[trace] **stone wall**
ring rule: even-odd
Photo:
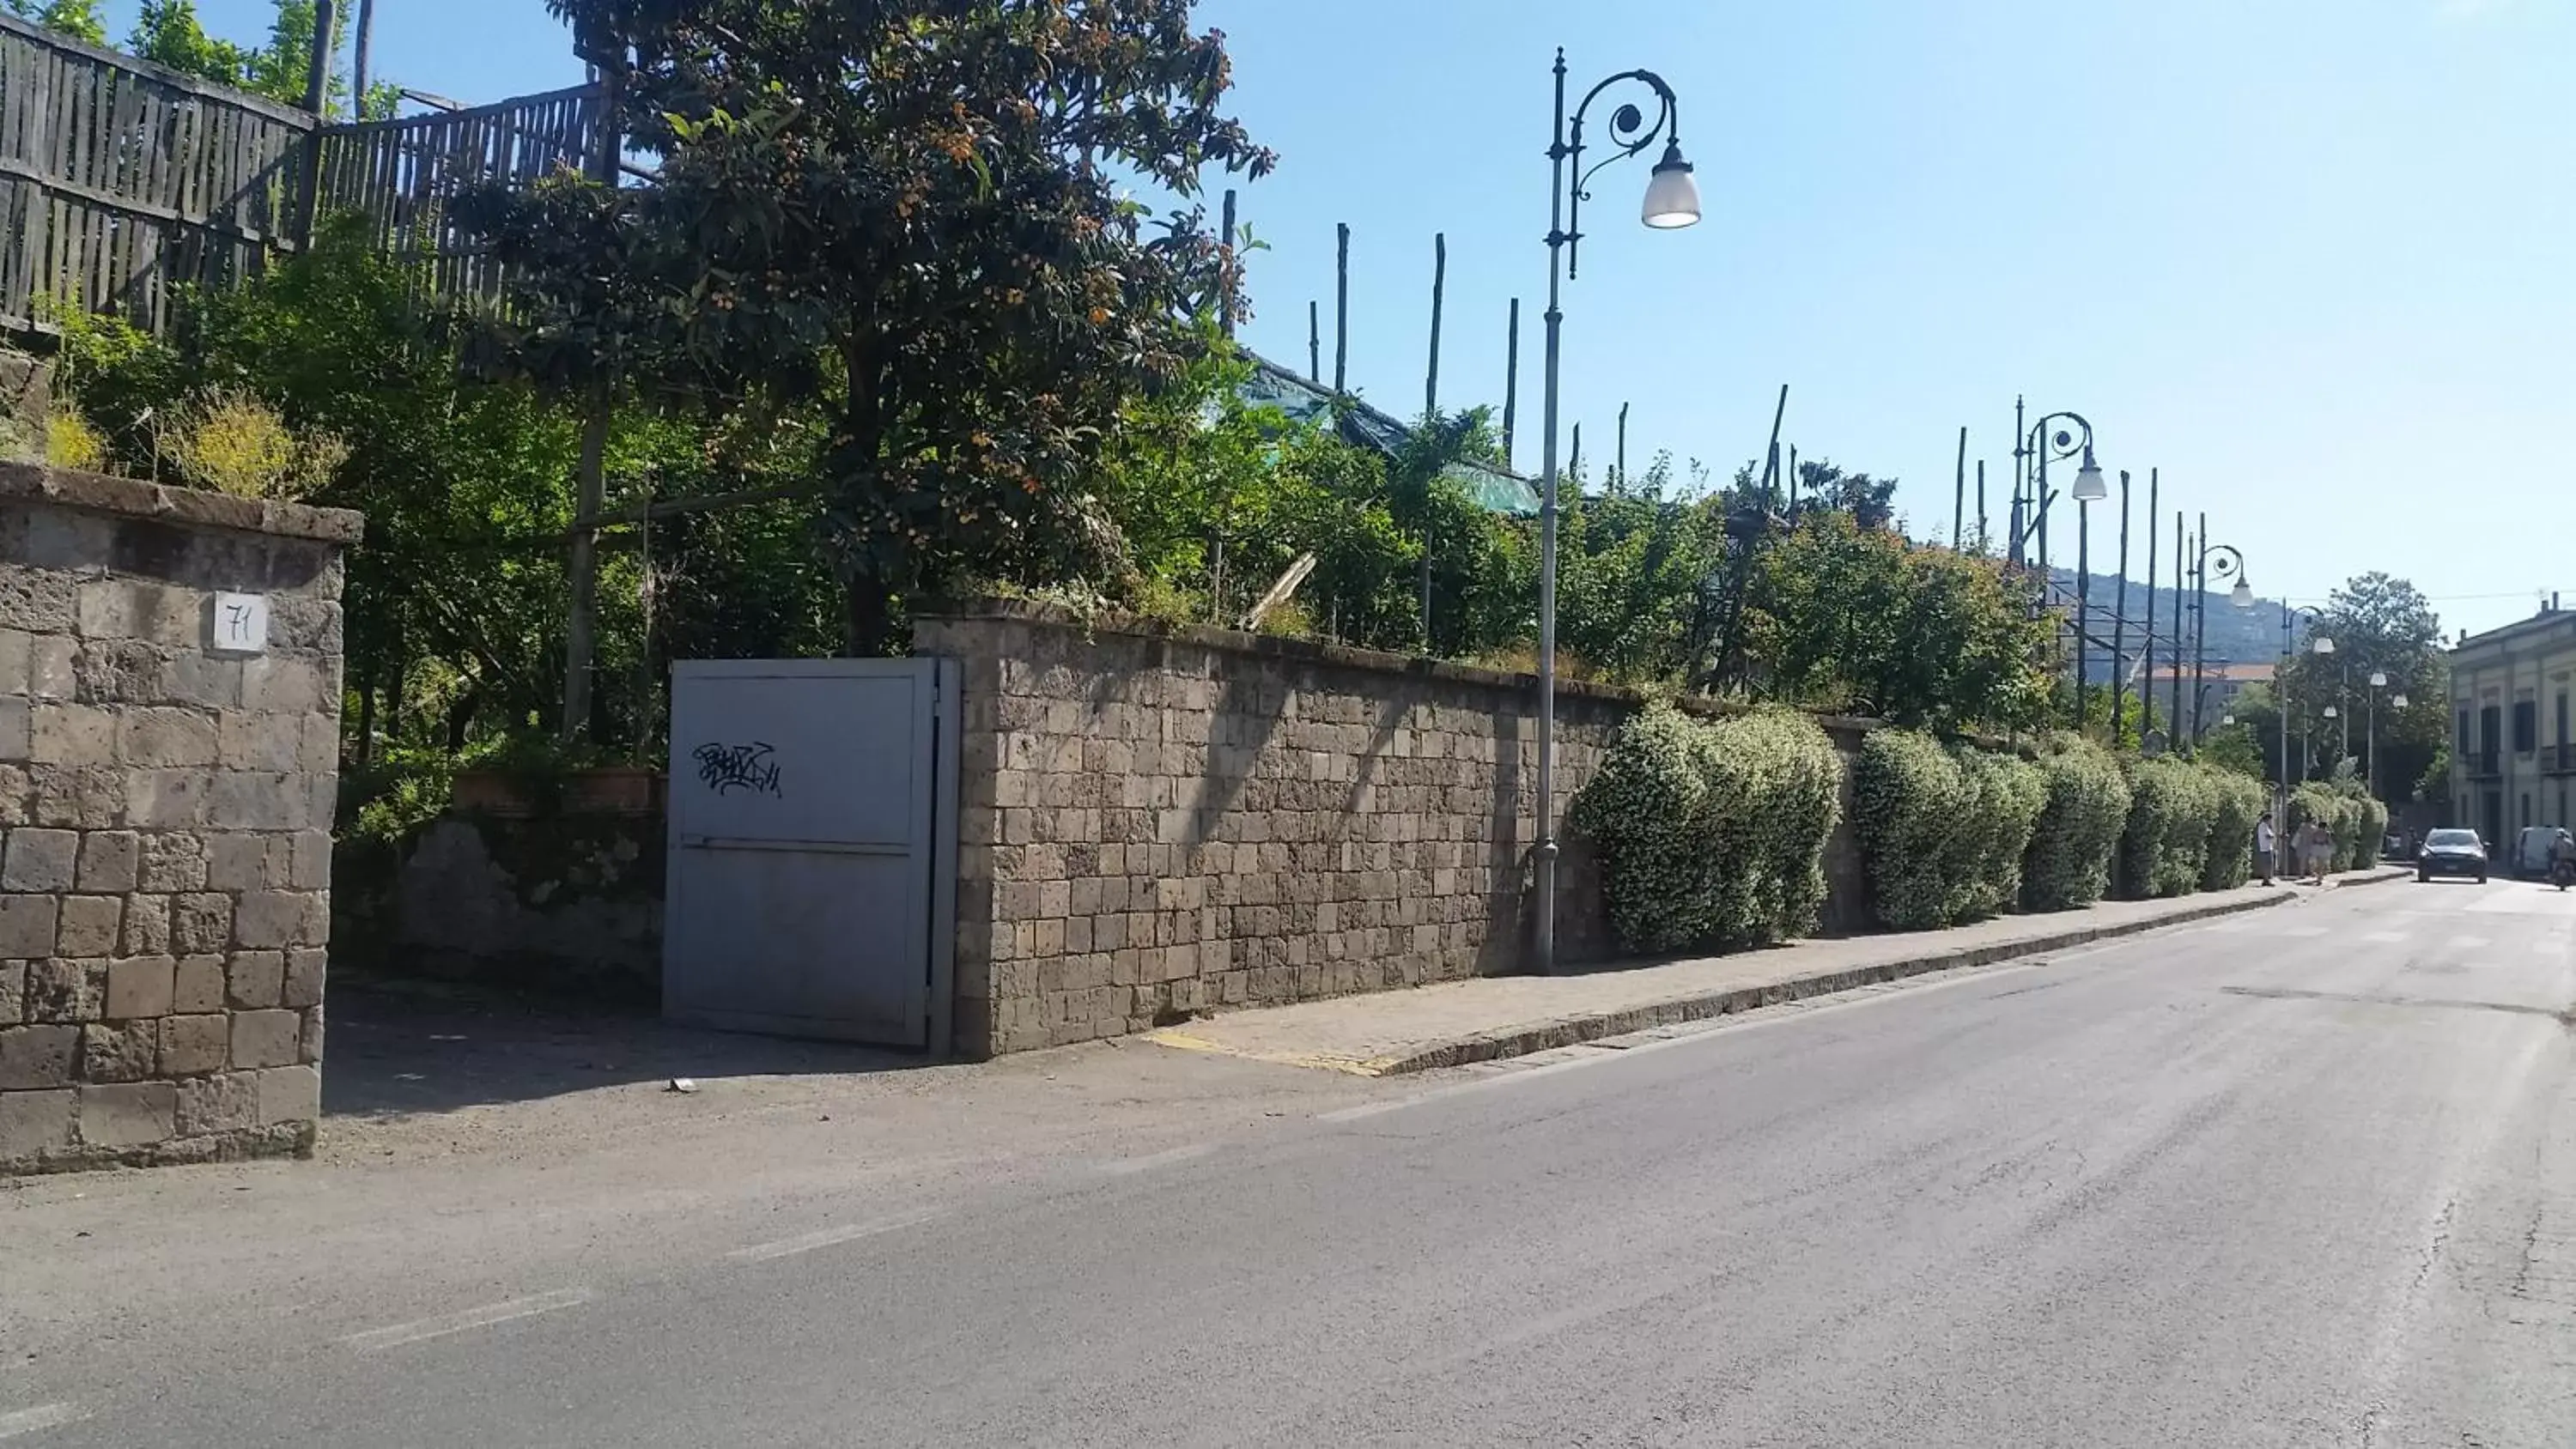
[[[357,515],[0,463],[0,1172],[310,1151],[318,1109],[341,672],[341,550],[359,536]],[[264,648],[215,647],[218,593],[265,601]]]
[[[1205,1009],[1274,1004],[1522,969],[1528,930],[1535,765],[1535,681],[1494,671],[1209,629],[1126,632],[1020,604],[992,603],[916,622],[915,651],[964,663],[956,957],[958,1050],[989,1054],[1122,1034]],[[1557,720],[1559,807],[1591,777],[1612,734],[1643,702],[1628,690],[1562,683]],[[1585,840],[1560,829],[1558,956],[1567,963],[1612,957],[1597,862]],[[1843,839],[1828,861],[1840,915],[1852,910],[1857,856]]]

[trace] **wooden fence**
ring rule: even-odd
[[[315,208],[363,210],[387,249],[428,259],[435,288],[448,295],[490,295],[498,273],[454,232],[442,203],[463,184],[495,178],[523,185],[559,165],[577,166],[595,150],[605,114],[596,87],[582,87],[449,113],[385,122],[327,125],[301,110],[54,34],[0,12],[0,327],[46,332],[55,305],[117,314],[150,331],[165,327],[179,287],[231,285],[304,240]]]
[[[496,181],[525,186],[560,168],[580,168],[596,153],[605,116],[599,87],[583,86],[462,110],[389,121],[326,126],[320,137],[322,211],[357,211],[368,216],[378,245],[399,255],[427,260],[433,289],[444,296],[494,296],[500,288],[502,271],[450,221],[445,202],[465,185]]]

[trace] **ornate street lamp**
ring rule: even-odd
[[[1561,47],[1554,62],[1555,127],[1548,153],[1551,163],[1551,229],[1545,240],[1550,257],[1545,332],[1537,740],[1537,841],[1533,858],[1536,896],[1533,961],[1541,974],[1553,969],[1557,844],[1553,768],[1560,371],[1561,283],[1576,277],[1581,237],[1579,215],[1591,180],[1603,167],[1663,143],[1640,207],[1640,222],[1657,231],[1689,227],[1702,217],[1692,165],[1684,159],[1678,140],[1677,97],[1662,77],[1642,69],[1619,72],[1594,85],[1568,113],[1567,67]],[[1656,109],[1650,118],[1636,103],[1622,102],[1610,115],[1607,132],[1609,154],[1587,168],[1583,165],[1585,118],[1592,103],[1612,87],[1625,83],[1648,92]]]
[[[2027,521],[2017,521],[2009,556],[2016,563],[2023,562],[2025,541],[2034,533],[2038,534],[2043,596],[2048,590],[2045,522],[2052,499],[2046,478],[2050,463],[2080,456],[2081,462],[2070,496],[2079,504],[2079,549],[2074,671],[2075,723],[2080,732],[2085,722],[2087,699],[2087,630],[2089,623],[2089,510],[2080,506],[2108,498],[2107,482],[2094,454],[2094,427],[2081,415],[2069,410],[2044,415],[2018,437],[2015,453],[2017,471],[2027,468],[2032,478],[2029,503],[2016,502],[2017,511],[2027,508]],[[2023,407],[2016,401],[2017,430]]]
[[[2313,626],[2322,616],[2315,608],[2293,607],[2284,599],[2281,611],[2282,647],[2280,664],[2276,672],[2275,703],[2279,713],[2279,747],[2281,786],[2285,799],[2292,785],[2289,775],[2290,677],[2295,651],[2295,626],[2302,624]],[[2311,634],[2310,651],[2320,655],[2331,655],[2335,649],[2331,637]],[[2304,723],[2301,729],[2301,778],[2304,779],[2313,758]]]
[[[2205,689],[2205,598],[2211,579],[2234,580],[2228,600],[2236,608],[2250,608],[2255,599],[2245,576],[2245,562],[2242,553],[2231,546],[2210,544],[2206,536],[2206,520],[2203,514],[2201,539],[2195,562],[2195,587],[2191,595],[2194,618],[2193,694],[2190,738],[2196,742],[2202,733],[2201,718]]]

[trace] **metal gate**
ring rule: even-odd
[[[954,660],[683,661],[674,668],[663,987],[665,1016],[720,1028],[942,1049],[948,1044],[953,944],[958,671]]]

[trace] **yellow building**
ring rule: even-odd
[[[2570,688],[2576,688],[2576,613],[2551,607],[2532,619],[2463,639],[2449,654],[2453,716],[2451,806],[2453,823],[2476,828],[2494,851],[2507,849],[2522,828],[2563,825],[2571,822],[2571,783],[2576,783],[2576,719],[2571,719]]]

